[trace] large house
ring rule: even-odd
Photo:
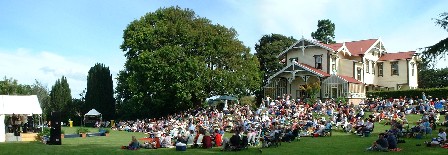
[[[417,63],[419,59],[415,51],[388,53],[385,48],[383,42],[379,39],[373,39],[330,44],[326,44],[313,40],[302,38],[276,56],[284,63],[284,68],[279,71],[268,78],[267,85],[264,86],[266,96],[274,97],[290,94],[292,98],[307,98],[308,94],[303,90],[298,87],[308,84],[319,82],[321,89],[317,96],[322,99],[343,97],[354,103],[359,103],[358,101],[366,97],[366,91],[379,90],[393,90],[416,89],[418,86],[417,77]]]

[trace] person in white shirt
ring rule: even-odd
[[[446,133],[444,129],[442,128],[439,129],[438,137],[439,137],[441,142],[446,142],[447,141],[446,137]]]

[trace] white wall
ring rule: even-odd
[[[4,114],[0,114],[0,142],[5,142],[5,135],[6,133],[5,130],[6,132],[5,127],[5,123],[4,125],[5,120],[5,116]]]
[[[407,65],[406,60],[398,60],[398,64],[399,68],[398,67],[399,73],[399,75],[391,75],[391,62],[393,61],[387,61],[383,62],[383,77],[378,77],[379,79],[378,84],[382,86],[389,87],[394,87],[394,90],[397,90],[397,84],[402,84],[407,82],[407,72],[408,74],[409,70],[407,70]]]

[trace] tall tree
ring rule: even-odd
[[[115,113],[115,103],[113,85],[112,76],[110,73],[109,67],[106,67],[104,64],[98,63],[91,67],[88,73],[87,80],[87,90],[85,98],[85,102],[88,109],[95,108],[98,112],[102,113],[103,118],[106,120],[114,119]]]
[[[124,41],[120,48],[125,52],[126,60],[125,69],[119,73],[117,87],[117,96],[121,114],[125,114],[125,110],[136,112],[134,116],[127,117],[158,117],[203,104],[206,98],[213,95],[224,94],[242,95],[251,94],[259,87],[260,75],[258,71],[258,63],[256,57],[250,53],[249,48],[244,46],[237,38],[237,33],[234,29],[230,29],[218,24],[212,24],[210,20],[197,16],[191,9],[182,9],[178,7],[170,7],[156,10],[130,23],[124,31],[123,37]]]
[[[431,69],[431,62],[433,62],[439,58],[444,58],[446,55],[448,51],[448,37],[431,46],[425,47],[424,51],[422,53],[422,59],[428,61],[429,66]],[[439,15],[440,19],[434,19],[436,24],[447,31],[448,31],[448,12],[444,12]]]
[[[42,109],[43,114],[43,118],[46,118],[49,113],[51,112],[49,107],[50,101],[49,91],[46,85],[43,84],[37,80],[35,80],[35,83],[31,86],[32,88],[32,95],[36,95],[39,101],[40,105]]]
[[[58,111],[62,113],[61,118],[63,121],[67,120],[72,116],[74,116],[74,109],[70,107],[72,99],[71,95],[71,91],[68,83],[66,77],[62,76],[60,80],[59,78],[52,87],[51,91],[50,92],[50,101],[49,108],[48,112]],[[50,116],[50,113],[48,113],[47,116]]]
[[[335,32],[335,24],[330,21],[332,20],[326,19],[322,20],[318,20],[318,27],[316,31],[311,33],[312,38],[323,42],[327,44],[334,43],[335,43],[334,38],[335,40],[334,30]]]
[[[259,69],[263,76],[262,83],[261,81],[261,86],[266,85],[267,79],[278,71],[282,69],[283,65],[277,57],[277,55],[297,41],[297,40],[292,37],[287,37],[283,35],[279,34],[272,34],[268,35],[265,35],[260,39],[258,43],[255,44],[256,55],[258,59],[260,65]],[[256,94],[257,99],[257,103],[261,103],[263,97],[263,88],[260,89]]]

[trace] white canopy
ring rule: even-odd
[[[85,116],[97,116],[102,114],[100,113],[96,110],[95,109],[91,109],[88,113],[85,114]]]
[[[42,108],[41,110],[40,104],[36,95],[23,96],[7,95],[0,95],[0,114],[42,114]]]
[[[0,95],[0,142],[5,142],[5,126],[4,122],[5,118],[5,115],[16,114],[42,114],[42,110],[40,106],[40,104],[36,95],[23,96],[9,95]]]

